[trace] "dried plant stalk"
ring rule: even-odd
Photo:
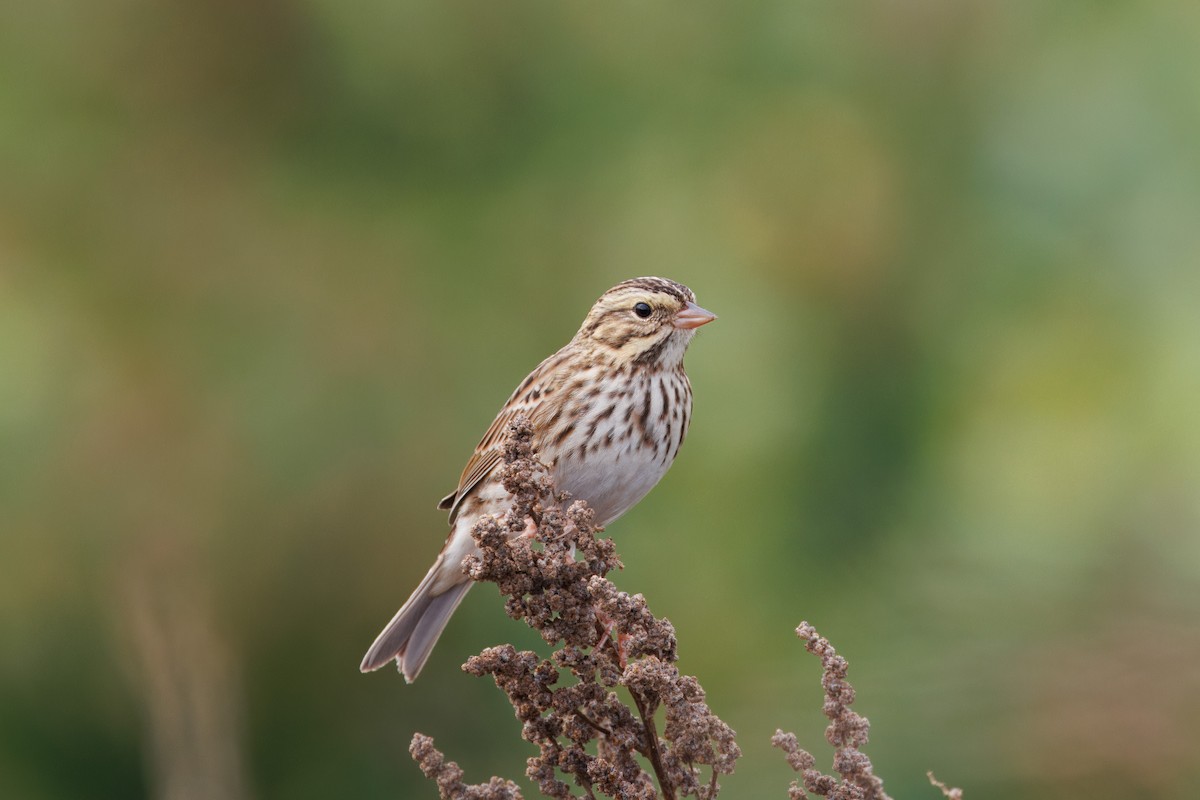
[[[848,663],[806,620],[796,630],[796,634],[804,642],[806,650],[822,659],[822,685],[825,697],[823,712],[831,720],[826,730],[826,739],[835,748],[834,769],[839,778],[825,774],[815,768],[815,757],[799,747],[795,734],[777,730],[771,743],[785,752],[789,765],[801,775],[801,781],[792,781],[789,791],[790,800],[800,800],[810,793],[833,800],[892,800],[884,791],[882,780],[874,773],[870,759],[860,750],[868,741],[869,721],[850,708],[855,699],[855,690],[847,679]],[[935,780],[931,772],[928,777],[950,800],[962,800],[962,790],[948,788]]]
[[[833,800],[892,800],[884,791],[882,780],[874,774],[870,759],[859,749],[868,742],[869,720],[849,708],[855,699],[855,691],[847,679],[848,663],[808,622],[802,622],[795,632],[809,652],[822,658],[822,686],[825,694],[824,713],[831,720],[826,730],[826,739],[835,748],[834,769],[840,777],[827,775],[816,769],[814,756],[800,748],[794,734],[777,730],[772,740],[773,745],[785,751],[790,766],[802,775],[802,781],[790,784],[789,796],[795,800],[806,797],[806,792]]]
[[[513,500],[509,513],[482,518],[471,531],[481,551],[463,562],[473,580],[495,583],[506,598],[506,613],[536,629],[554,650],[549,660],[507,644],[486,649],[463,665],[467,673],[491,676],[507,696],[522,724],[522,737],[538,747],[538,755],[529,759],[526,773],[546,798],[574,797],[569,780],[589,798],[715,798],[719,791],[718,776],[731,773],[740,754],[733,731],[710,710],[698,680],[678,672],[676,635],[669,621],[654,617],[642,596],[621,592],[605,575],[621,565],[611,540],[597,538],[591,510],[580,500],[563,510],[567,497],[560,495],[531,450],[532,429],[527,420],[519,417],[509,426],[502,479]],[[413,754],[429,777],[437,779],[442,798],[516,798],[515,787],[495,778],[485,786],[466,786],[456,765],[447,764],[428,738],[414,737]]]

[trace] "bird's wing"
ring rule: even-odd
[[[547,398],[549,383],[557,372],[550,368],[556,364],[560,354],[555,354],[541,363],[517,388],[496,417],[479,443],[463,471],[457,489],[439,502],[438,508],[450,511],[450,525],[454,523],[459,508],[464,498],[499,465],[503,455],[507,427],[518,415],[523,414],[529,419],[535,430],[534,441],[536,447],[539,422],[561,404],[562,397]]]

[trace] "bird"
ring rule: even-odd
[[[683,367],[684,355],[698,328],[717,317],[697,304],[694,293],[681,283],[658,277],[640,277],[621,282],[599,296],[571,341],[539,364],[514,390],[476,447],[462,473],[457,488],[437,505],[449,513],[450,532],[440,554],[419,585],[370,646],[359,668],[365,674],[394,660],[408,684],[417,678],[448,621],[473,583],[461,568],[464,558],[478,549],[469,532],[480,516],[505,512],[510,500],[499,479],[507,426],[517,415],[524,415],[533,427],[532,448],[559,489],[587,502],[598,526],[607,526],[640,501],[663,477],[678,453],[690,423],[693,392]]]

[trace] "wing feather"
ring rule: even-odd
[[[438,509],[449,510],[450,524],[453,525],[462,502],[484,479],[491,475],[502,460],[506,428],[518,414],[527,415],[534,427],[534,447],[537,448],[539,439],[537,432],[541,420],[563,401],[556,390],[563,381],[564,373],[556,368],[564,357],[564,351],[560,351],[545,360],[517,387],[487,430],[464,468],[457,489],[439,503]]]

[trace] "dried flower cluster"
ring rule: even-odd
[[[426,777],[436,782],[441,797],[459,800],[523,800],[518,788],[512,782],[493,777],[488,784],[478,785],[467,785],[462,781],[463,770],[454,762],[446,762],[443,754],[434,747],[432,738],[419,733],[414,735],[409,751]]]
[[[831,721],[826,730],[826,739],[835,749],[834,768],[841,780],[816,770],[814,756],[799,748],[794,734],[777,731],[771,743],[784,750],[793,769],[802,774],[802,783],[793,781],[788,795],[794,800],[807,797],[806,791],[831,800],[891,800],[883,789],[882,780],[874,774],[870,760],[860,749],[868,741],[869,721],[849,708],[855,698],[855,691],[847,680],[848,662],[807,622],[802,622],[795,632],[809,652],[822,658],[822,685],[825,696],[823,712]]]
[[[869,721],[849,708],[855,699],[855,690],[847,680],[848,662],[805,620],[796,630],[797,636],[802,639],[808,651],[822,660],[822,685],[825,697],[823,711],[830,720],[825,739],[835,748],[834,769],[841,779],[823,773],[815,768],[815,757],[799,747],[795,734],[777,730],[771,743],[785,752],[789,765],[802,775],[802,781],[793,781],[789,790],[790,800],[799,800],[808,796],[807,792],[833,800],[891,800],[883,789],[882,780],[874,774],[871,762],[860,748],[868,742]],[[929,780],[951,800],[962,800],[962,789],[945,787],[929,773]]]
[[[962,789],[954,787],[949,787],[944,783],[936,779],[933,772],[927,772],[927,776],[931,784],[941,790],[944,796],[950,800],[963,800],[963,794]]]
[[[711,712],[697,679],[678,673],[675,631],[668,621],[653,617],[643,597],[619,591],[605,576],[620,564],[611,541],[597,539],[591,511],[579,500],[563,512],[564,501],[531,451],[532,428],[523,417],[510,424],[502,478],[512,498],[512,510],[499,517],[483,517],[472,531],[481,553],[463,562],[473,580],[494,582],[506,597],[506,613],[536,629],[555,650],[549,660],[506,644],[488,649],[469,660],[463,669],[477,676],[490,675],[508,697],[522,725],[522,737],[539,747],[539,755],[529,759],[527,773],[545,797],[573,798],[569,778],[588,797],[640,798],[717,797],[718,775],[731,773],[740,752],[731,729]],[[461,771],[433,748],[432,741],[418,733],[410,750],[426,775],[437,780],[442,798],[516,798],[516,787],[495,779],[488,785],[468,786],[461,782]],[[617,688],[627,691],[633,707],[620,700]],[[658,734],[656,716],[662,708],[663,732]]]

